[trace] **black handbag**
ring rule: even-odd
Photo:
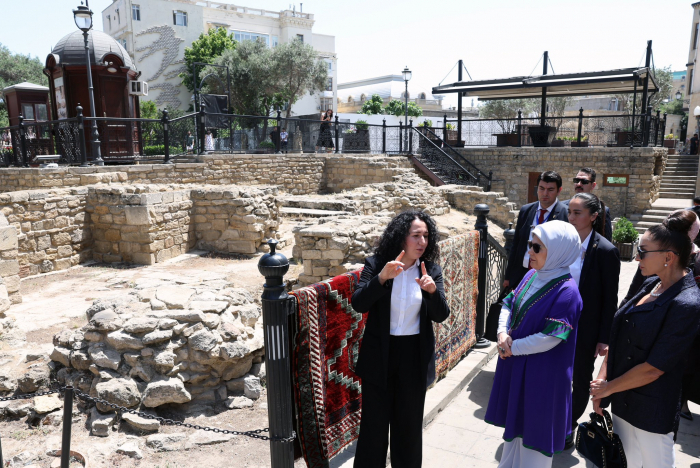
[[[489,308],[488,314],[486,319],[484,337],[488,340],[494,342],[498,341],[497,335],[498,323],[501,310],[503,305],[503,301],[510,292],[511,288],[504,288],[496,302],[492,304]]]
[[[594,412],[590,414],[591,420],[588,422],[578,424],[578,432],[576,438],[576,449],[582,456],[589,460],[598,468],[627,468],[627,463],[625,453],[622,443],[618,435],[613,432],[613,425],[611,415],[605,410],[603,410],[603,417]]]

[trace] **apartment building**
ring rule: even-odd
[[[337,110],[337,56],[335,52],[335,36],[313,33],[314,14],[305,13],[294,7],[290,10],[272,11],[212,1],[164,0],[113,0],[112,4],[102,12],[104,32],[118,40],[130,54],[141,73],[140,79],[149,83],[149,95],[143,99],[154,100],[160,109],[168,106],[185,110],[192,104],[192,93],[182,84],[178,75],[185,70],[184,61],[184,51],[202,34],[213,28],[225,28],[232,33],[238,41],[262,39],[270,48],[294,40],[300,40],[313,46],[320,57],[328,64],[329,76],[328,86],[324,91],[305,95],[292,107],[292,115],[315,115],[328,108]]]
[[[690,117],[688,127],[688,134],[691,135],[693,131],[697,131],[697,126],[690,123],[694,114],[694,109],[700,105],[700,90],[699,79],[696,75],[695,68],[698,57],[698,50],[700,30],[700,2],[696,2],[691,5],[693,10],[689,43],[689,49],[687,66],[686,85],[686,91],[683,96],[684,100],[684,108],[688,108]]]

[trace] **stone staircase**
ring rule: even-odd
[[[661,182],[659,198],[688,199],[693,198],[695,194],[696,179],[698,172],[698,156],[692,155],[669,155]]]
[[[281,216],[294,218],[301,217],[319,218],[346,214],[357,214],[359,210],[358,203],[350,200],[341,199],[330,196],[284,196],[278,198],[278,204]]]

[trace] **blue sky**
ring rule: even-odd
[[[555,72],[595,71],[636,66],[642,62],[647,40],[653,40],[655,65],[660,66],[672,65],[673,70],[685,70],[692,24],[692,2],[675,0],[592,0],[584,1],[562,0],[435,0],[431,2],[414,0],[394,1],[362,0],[310,0],[303,3],[303,11],[315,14],[314,32],[335,35],[339,63],[338,72],[340,82],[401,72],[405,65],[412,69],[415,83],[428,89],[441,81],[459,58],[463,59],[473,79],[500,78],[530,74],[544,50],[548,50]],[[39,56],[42,62],[58,40],[75,29],[71,10],[80,3],[76,0],[3,0],[3,25],[0,31],[0,42],[15,52]],[[291,2],[279,0],[238,0],[230,3],[275,11],[288,8]],[[101,12],[112,0],[91,0],[89,4],[95,15],[97,29],[101,29]],[[446,82],[457,81],[455,70]]]

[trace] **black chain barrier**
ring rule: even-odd
[[[239,431],[215,428],[182,422],[146,413],[120,406],[97,397],[93,397],[73,387],[74,394],[80,399],[86,402],[104,405],[112,408],[120,413],[128,413],[137,415],[141,417],[158,421],[164,425],[177,426],[223,434],[249,437],[268,441],[270,440],[280,442],[289,443],[294,441],[297,434],[293,431],[291,436],[286,438],[279,438],[262,435],[262,433],[269,432],[269,428],[246,431]],[[0,402],[7,401],[27,399],[64,392],[69,387],[63,386],[47,391],[30,394],[24,394],[7,397],[1,397]]]

